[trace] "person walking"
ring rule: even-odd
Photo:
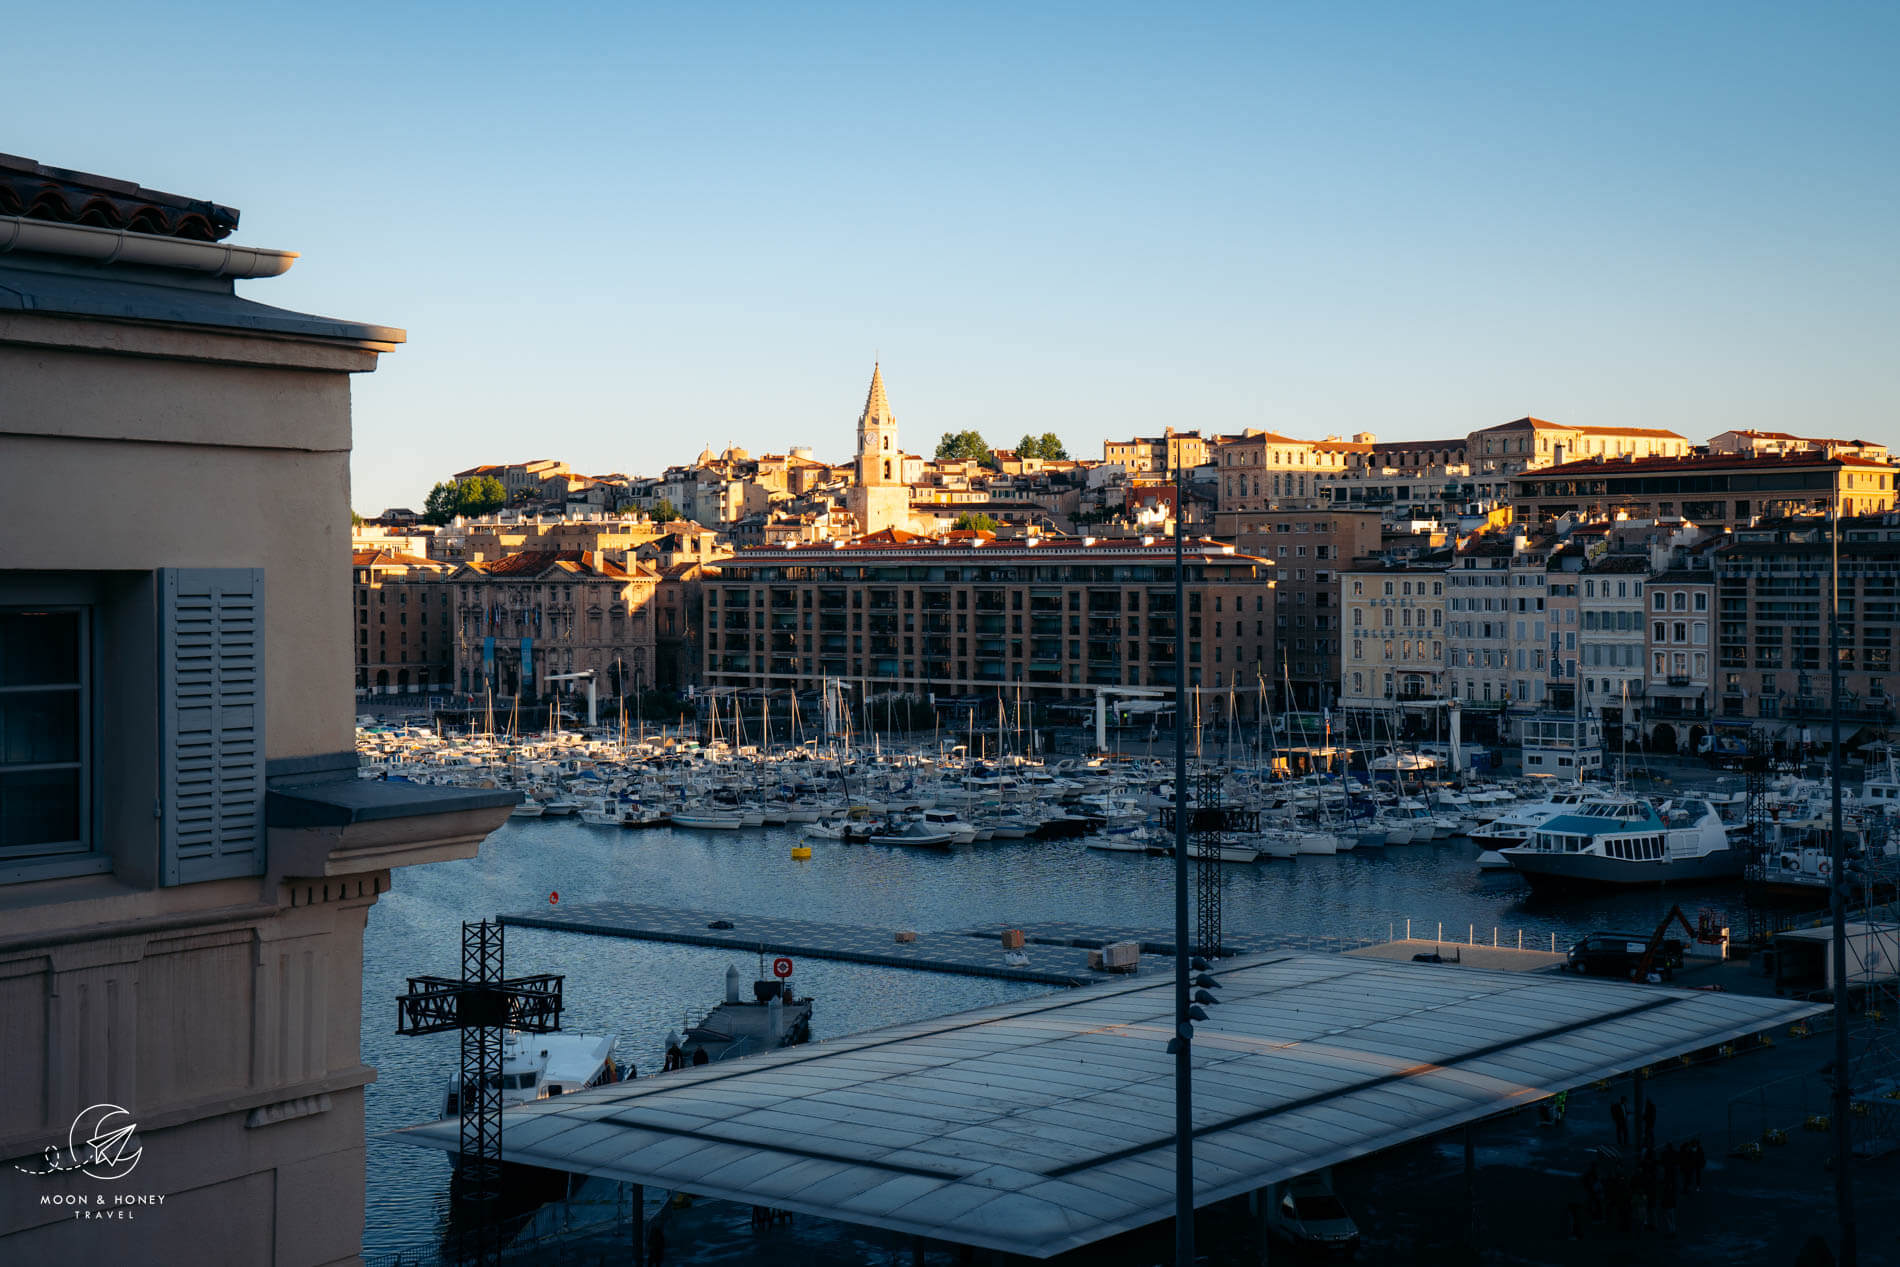
[[[1644,1216],[1643,1227],[1645,1231],[1655,1231],[1658,1212],[1658,1170],[1656,1154],[1646,1147],[1642,1154],[1639,1171],[1638,1188],[1641,1193]]]
[[[1655,1100],[1652,1096],[1646,1100],[1643,1116],[1643,1129],[1644,1133],[1643,1144],[1644,1149],[1653,1149],[1655,1145],[1655,1131],[1657,1116],[1657,1106]]]
[[[1627,1099],[1626,1095],[1611,1105],[1610,1112],[1615,1131],[1616,1141],[1619,1146],[1627,1146],[1629,1141],[1629,1128]]]
[[[1694,1190],[1699,1191],[1703,1188],[1704,1171],[1707,1161],[1706,1152],[1698,1135],[1690,1140],[1691,1156],[1691,1173]]]
[[[1693,1189],[1694,1158],[1693,1139],[1682,1143],[1675,1154],[1681,1189],[1685,1194]]]
[[[1674,1238],[1677,1233],[1677,1211],[1678,1197],[1676,1175],[1672,1166],[1665,1164],[1659,1177],[1660,1187],[1660,1224],[1665,1237]]]

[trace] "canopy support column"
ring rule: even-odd
[[[1463,1130],[1463,1150],[1465,1193],[1465,1213],[1467,1246],[1475,1251],[1478,1239],[1478,1198],[1476,1180],[1475,1147],[1475,1126],[1468,1123]]]
[[[631,1216],[632,1260],[634,1267],[646,1267],[648,1261],[646,1227],[644,1201],[644,1184],[631,1184],[632,1206]]]

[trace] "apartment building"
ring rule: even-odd
[[[541,459],[518,463],[479,465],[456,473],[451,477],[457,484],[481,477],[493,477],[500,481],[510,501],[566,495],[572,486],[573,473],[567,463],[556,460]]]
[[[1547,672],[1546,698],[1553,709],[1570,711],[1575,708],[1579,689],[1581,575],[1585,559],[1582,543],[1565,543],[1550,553],[1546,567],[1545,591],[1548,645],[1546,658]]]
[[[1729,430],[1711,437],[1708,447],[1710,453],[1752,455],[1775,454],[1811,454],[1856,456],[1879,462],[1889,462],[1893,459],[1887,444],[1859,439],[1836,439],[1804,437],[1784,432],[1771,432],[1755,430]]]
[[[1685,457],[1694,450],[1690,441],[1675,432],[1661,429],[1564,425],[1529,416],[1474,432],[1466,440],[1467,460],[1476,474],[1506,474],[1599,458],[1614,460]]]
[[[1644,722],[1650,747],[1663,752],[1680,751],[1694,753],[1714,713],[1712,668],[1715,583],[1707,551],[1680,551],[1675,562],[1666,570],[1652,576],[1645,585],[1648,604],[1646,656],[1648,663]]]
[[[1801,519],[1765,522],[1739,532],[1712,551],[1711,564],[1716,587],[1716,665],[1719,711],[1725,718],[1754,719],[1778,739],[1825,724],[1830,714],[1829,619],[1834,593],[1831,529],[1826,520]],[[1864,726],[1889,726],[1895,719],[1895,629],[1900,616],[1900,515],[1880,515],[1842,520],[1839,559],[1841,709],[1848,735]]]
[[[592,671],[599,694],[618,696],[655,682],[654,595],[661,575],[643,563],[625,567],[583,551],[534,551],[458,566],[445,582],[454,591],[454,682],[464,694],[508,699],[570,693],[574,687],[549,683],[549,675]]]
[[[275,308],[235,293],[240,279],[258,292],[297,262],[294,253],[233,244],[237,210],[0,155],[0,174],[27,210],[0,218],[1,371],[8,420],[0,436],[8,546],[0,587],[6,744],[0,746],[0,1051],[7,1075],[0,1116],[0,1254],[5,1263],[238,1263],[293,1267],[358,1263],[364,1225],[366,1068],[361,1045],[364,922],[399,866],[475,855],[480,840],[506,817],[515,794],[357,780],[353,724],[349,551],[350,375],[369,372],[406,337],[399,330]],[[110,1166],[47,1163],[92,1138],[108,1148]],[[74,516],[76,487],[113,515]]]
[[[1362,560],[1340,572],[1341,607],[1344,618],[1342,672],[1339,700],[1342,708],[1385,709],[1404,702],[1443,699],[1446,691],[1445,644],[1447,569],[1443,564],[1374,565]]]
[[[1445,577],[1447,588],[1447,692],[1460,700],[1469,718],[1475,719],[1485,711],[1506,709],[1511,696],[1509,614],[1513,607],[1511,561],[1517,539],[1504,532],[1479,534],[1457,549]]]
[[[1104,445],[1104,463],[1121,465],[1130,475],[1145,474],[1165,474],[1181,468],[1191,469],[1206,464],[1209,456],[1209,443],[1198,431],[1178,432],[1170,426],[1159,437],[1138,437],[1125,441],[1106,441]]]
[[[1578,604],[1580,623],[1579,670],[1584,709],[1602,719],[1604,736],[1617,741],[1640,740],[1647,673],[1647,601],[1643,592],[1650,570],[1647,555],[1606,553],[1589,560],[1582,576]]]
[[[1895,506],[1896,468],[1864,458],[1803,453],[1761,456],[1704,455],[1675,458],[1588,459],[1524,472],[1512,478],[1512,504],[1519,523],[1546,524],[1564,515],[1589,518],[1682,519],[1717,532],[1748,526],[1756,517],[1795,514],[1826,514],[1837,503],[1843,516],[1889,510]]]
[[[383,694],[452,690],[454,633],[451,627],[450,590],[442,583],[452,570],[451,565],[388,549],[354,550],[352,557],[355,623],[351,636],[355,648],[357,693]]]
[[[1275,565],[1276,614],[1274,628],[1279,668],[1267,672],[1267,684],[1281,708],[1321,709],[1334,702],[1340,681],[1342,624],[1338,579],[1340,568],[1379,551],[1381,540],[1380,516],[1375,512],[1330,510],[1217,512],[1216,536],[1232,542],[1241,553],[1271,560]]]
[[[1241,434],[1217,437],[1212,458],[1218,470],[1218,510],[1225,512],[1308,507],[1320,504],[1322,481],[1340,476],[1353,465],[1357,455],[1336,447],[1262,431],[1249,431]]]
[[[1159,538],[1000,541],[974,534],[932,539],[894,530],[852,541],[748,550],[720,565],[718,576],[705,578],[705,682],[712,687],[807,689],[828,678],[854,682],[867,692],[954,695],[1022,689],[1026,698],[1045,700],[1095,694],[1096,688],[1173,686],[1176,639],[1187,638],[1189,686],[1212,688],[1250,687],[1272,670],[1275,620],[1274,562],[1202,539],[1186,546],[1187,611],[1175,608],[1173,543]],[[1251,714],[1252,694],[1240,706]]]
[[[643,520],[593,515],[581,517],[528,518],[500,516],[458,521],[438,530],[431,540],[430,558],[450,563],[491,561],[524,552],[570,551],[589,552],[624,566],[634,551],[674,530]]]

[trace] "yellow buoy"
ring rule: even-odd
[[[791,858],[795,860],[809,860],[812,856],[812,850],[809,845],[794,845],[791,850]]]

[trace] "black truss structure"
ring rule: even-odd
[[[1196,858],[1196,906],[1198,953],[1209,960],[1218,956],[1222,948],[1223,866],[1221,855],[1230,825],[1223,806],[1224,774],[1216,768],[1201,772],[1196,790],[1196,810],[1193,823]]]
[[[408,993],[398,996],[398,1034],[411,1036],[458,1030],[461,1036],[460,1083],[457,1098],[460,1149],[456,1182],[458,1200],[468,1206],[473,1217],[472,1233],[460,1242],[463,1262],[499,1263],[500,1245],[496,1208],[501,1192],[501,1159],[503,1036],[508,1029],[537,1034],[560,1030],[564,976],[550,974],[513,978],[504,976],[504,926],[482,921],[463,923],[462,976],[458,979],[433,976],[410,977]]]

